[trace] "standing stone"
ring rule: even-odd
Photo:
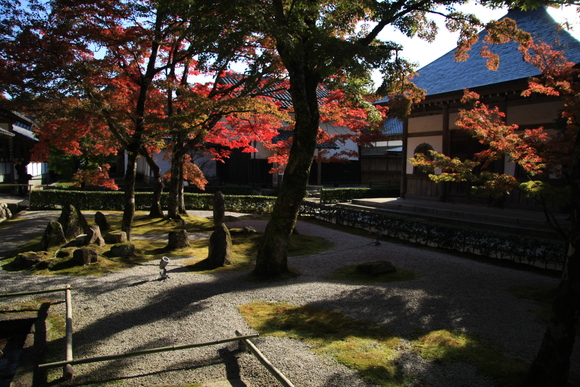
[[[111,227],[103,213],[99,211],[95,213],[94,220],[95,222],[103,233],[107,231],[111,230]]]
[[[208,267],[219,267],[231,264],[232,246],[231,235],[228,228],[224,222],[225,218],[225,202],[222,193],[218,191],[214,195],[214,207],[213,211],[214,225],[215,230],[210,237],[209,246],[209,252],[207,260]]]
[[[88,223],[85,218],[80,211],[71,204],[66,204],[68,205],[64,205],[60,216],[58,222],[62,225],[66,239],[71,240],[75,238],[79,235],[87,233],[89,228]]]
[[[92,248],[81,248],[74,251],[73,256],[73,261],[80,265],[89,265],[92,263],[98,262],[98,253],[96,249]]]
[[[51,247],[63,245],[67,242],[61,223],[55,221],[51,221],[47,226],[44,232],[43,236],[41,240],[41,250],[46,250]]]
[[[188,240],[188,236],[187,231],[182,229],[182,230],[170,232],[168,236],[168,243],[167,248],[172,249],[176,249],[180,248],[189,247],[190,245]]]
[[[105,241],[102,236],[101,233],[100,228],[97,224],[97,226],[91,226],[89,229],[85,238],[85,244],[88,245],[92,244],[96,244],[101,247],[105,245]]]

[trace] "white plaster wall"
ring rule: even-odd
[[[438,152],[442,152],[442,140],[441,136],[425,136],[423,137],[412,137],[408,138],[407,146],[406,165],[406,173],[410,175],[413,171],[413,165],[407,160],[414,157],[414,152],[417,147],[424,143],[430,144],[433,149]]]

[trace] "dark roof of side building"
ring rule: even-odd
[[[263,89],[257,89],[250,94],[255,95],[260,95],[271,98],[279,102],[282,108],[287,108],[293,105],[289,89],[281,86],[279,87],[275,85],[270,85]],[[245,74],[233,73],[222,77],[218,80],[220,84],[229,85],[235,85],[244,80]],[[328,97],[328,88],[324,85],[320,85],[317,89],[317,97],[319,101],[324,98]]]
[[[417,86],[427,90],[427,95],[432,95],[505,82],[539,75],[539,71],[535,66],[523,61],[521,54],[517,49],[518,45],[514,42],[497,45],[489,45],[492,51],[500,56],[500,63],[497,71],[489,70],[486,66],[486,59],[479,54],[487,32],[483,31],[479,35],[479,41],[471,48],[469,60],[461,62],[456,62],[454,56],[455,49],[445,54],[419,70],[419,75],[412,80]],[[580,42],[567,31],[562,29],[556,21],[550,16],[545,7],[541,6],[534,10],[527,11],[517,10],[511,10],[502,18],[509,18],[517,22],[519,28],[531,34],[535,42],[542,42],[550,44],[556,49],[563,50],[567,59],[575,63],[580,63]]]

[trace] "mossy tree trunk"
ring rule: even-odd
[[[181,219],[180,212],[183,205],[183,165],[185,157],[183,146],[180,147],[175,144],[173,151],[171,169],[171,176],[168,203],[168,217],[171,219]],[[179,142],[180,140],[176,138],[175,142]]]
[[[290,91],[294,107],[296,120],[291,151],[281,187],[271,216],[266,228],[258,253],[254,273],[260,276],[267,277],[278,276],[288,271],[287,260],[287,249],[299,212],[300,206],[305,196],[312,163],[315,150],[320,118],[317,95],[317,89],[321,78],[314,72],[308,71],[303,61],[307,59],[307,54],[297,56],[285,45],[279,43],[279,51],[290,74]]]
[[[124,211],[122,221],[122,231],[126,232],[127,240],[131,240],[131,230],[135,212],[135,193],[136,171],[136,162],[138,155],[137,151],[130,146],[127,150],[127,163],[125,175],[125,190]]]

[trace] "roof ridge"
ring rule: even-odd
[[[492,45],[491,50],[500,55],[500,64],[497,71],[489,70],[486,66],[486,59],[478,55],[487,32],[483,29],[478,35],[478,40],[471,49],[471,54],[467,60],[462,62],[455,62],[454,55],[457,47],[449,51],[425,66],[418,70],[418,74],[413,80],[417,86],[427,90],[427,95],[433,95],[525,78],[539,74],[539,70],[531,64],[523,62],[521,55],[517,49],[517,43],[512,42],[499,45]],[[500,20],[507,18],[513,19],[521,29],[530,33],[535,40],[553,44],[565,48],[568,60],[578,63],[580,59],[580,42],[558,24],[547,11],[543,5],[534,10],[525,11],[518,9],[513,9],[507,12]],[[448,76],[453,73],[453,77]]]

